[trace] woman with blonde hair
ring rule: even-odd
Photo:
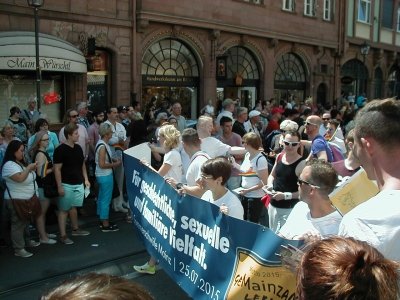
[[[50,204],[50,199],[45,196],[44,192],[43,185],[46,180],[50,180],[51,175],[54,179],[53,167],[53,163],[47,150],[49,143],[49,135],[47,130],[41,130],[35,134],[35,138],[31,147],[31,151],[33,154],[33,161],[37,163],[36,174],[36,180],[38,188],[40,202],[42,210],[40,215],[36,219],[36,223],[37,229],[39,233],[40,239],[41,244],[56,244],[56,235],[46,233],[45,225],[46,221],[46,214]],[[53,187],[56,189],[56,186]]]
[[[148,162],[142,161],[145,165],[156,172],[160,175],[164,177],[170,177],[174,179],[178,182],[182,182],[183,172],[181,156],[178,150],[178,148],[180,141],[180,132],[176,129],[174,125],[165,125],[160,128],[158,133],[158,137],[160,144],[165,150],[165,154],[163,163],[158,171],[154,170]],[[156,259],[152,257],[148,262],[141,266],[134,266],[135,270],[140,273],[144,273],[153,275],[155,272]]]

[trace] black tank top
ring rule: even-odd
[[[35,154],[33,160],[34,162],[36,159],[36,157],[39,152],[43,153],[46,157],[48,163],[47,168],[47,169],[51,169],[53,167],[53,163],[48,153],[44,151],[38,150]],[[43,178],[39,176],[36,176],[36,182],[38,186],[38,187],[42,188],[43,186],[43,181],[46,181],[46,177],[48,176],[43,177]]]
[[[275,172],[275,178],[273,184],[273,188],[275,191],[286,192],[291,192],[293,193],[298,191],[297,178],[298,180],[297,174],[296,176],[295,170],[297,166],[304,158],[300,158],[293,163],[289,165],[284,164],[281,159],[277,164]],[[295,204],[297,204],[299,200],[298,199],[284,200],[279,201],[272,199],[271,200],[270,204],[275,207],[280,208],[293,208]]]

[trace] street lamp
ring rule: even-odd
[[[40,90],[41,72],[39,62],[39,20],[38,11],[40,7],[44,5],[44,0],[27,0],[28,5],[34,9],[35,31],[35,44],[36,66],[36,97],[38,108],[39,110],[41,101]]]
[[[370,49],[370,45],[365,41],[364,42],[360,47],[360,50],[361,54],[363,57],[363,66],[365,69],[365,61],[366,57],[368,54]],[[364,80],[364,82],[362,86],[363,90],[364,93],[365,91],[366,85],[366,81]],[[367,77],[368,79],[368,74]],[[364,79],[364,77],[362,78]]]

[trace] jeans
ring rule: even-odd
[[[99,186],[99,190],[97,200],[97,213],[99,216],[100,220],[108,220],[109,216],[109,210],[111,201],[113,186],[113,176],[114,175],[111,174],[104,176],[96,176],[96,179]]]

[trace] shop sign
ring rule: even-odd
[[[355,80],[350,76],[345,76],[341,78],[341,83],[344,84],[350,84]]]
[[[180,84],[192,84],[197,82],[196,78],[192,77],[178,76],[168,76],[147,75],[143,76],[143,82],[146,84],[154,83],[175,84],[179,85]]]
[[[86,72],[86,65],[68,60],[56,58],[40,57],[39,64],[42,71],[48,71],[71,72]],[[17,70],[36,70],[36,61],[35,57],[0,57],[0,69]]]

